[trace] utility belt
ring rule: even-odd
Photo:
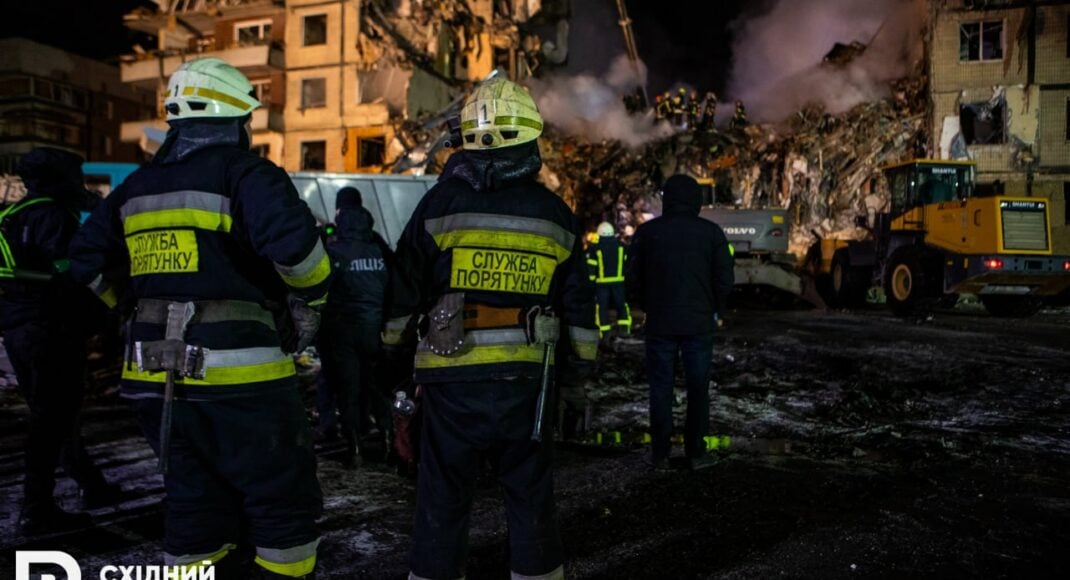
[[[479,304],[466,304],[463,291],[443,295],[418,326],[420,333],[419,351],[430,352],[440,356],[449,356],[457,354],[468,346],[473,347],[484,346],[480,337],[494,337],[493,344],[501,346],[508,344],[534,346],[558,341],[560,322],[549,307],[539,306],[528,308],[502,308]]]
[[[277,347],[258,347],[239,349],[212,349],[186,343],[186,333],[190,325],[218,322],[258,322],[274,330],[275,324],[271,313],[255,302],[220,300],[181,302],[153,299],[140,299],[133,322],[165,325],[165,336],[163,340],[133,342],[126,361],[136,363],[138,376],[125,372],[123,377],[144,380],[155,380],[143,375],[171,371],[178,377],[212,382],[213,371],[225,383],[257,382],[294,374],[290,358]],[[278,363],[290,363],[285,368]]]

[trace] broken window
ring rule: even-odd
[[[978,145],[1001,144],[1006,143],[1005,103],[1002,97],[988,101],[977,103],[968,103],[960,105],[960,119],[962,135],[967,145]]]
[[[376,137],[358,138],[357,141],[357,163],[358,167],[379,166],[383,165],[385,161],[386,144],[384,136]]]
[[[311,78],[301,80],[301,109],[321,108],[326,106],[326,78]]]
[[[326,141],[309,141],[301,143],[301,170],[325,170],[326,150]]]
[[[265,19],[263,20],[249,21],[236,24],[234,28],[234,40],[238,45],[251,44],[258,44],[271,39],[272,19]]]
[[[321,45],[327,43],[327,14],[318,14],[304,17],[303,22],[304,27],[303,38],[303,46]]]
[[[960,24],[960,62],[990,61],[1003,59],[1004,44],[1002,20],[992,21],[972,22]]]

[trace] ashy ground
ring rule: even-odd
[[[940,313],[928,321],[901,321],[880,310],[840,312],[740,310],[716,342],[712,414],[715,435],[731,437],[721,463],[706,472],[652,473],[643,465],[646,401],[641,337],[613,342],[591,391],[595,431],[604,433],[602,445],[558,444],[556,486],[569,578],[967,577],[1070,578],[1070,312],[1046,311],[1031,320],[1000,320],[972,310]],[[92,455],[133,497],[117,509],[94,512],[96,529],[48,539],[28,540],[15,533],[26,409],[11,388],[0,393],[0,574],[10,577],[15,549],[60,549],[77,557],[89,579],[105,564],[157,563],[162,530],[160,477],[154,474],[155,461],[121,401],[107,396],[93,398],[84,417]],[[321,450],[320,476],[326,496],[320,578],[403,578],[414,502],[413,483],[382,464],[346,472],[332,457],[329,445]],[[503,508],[491,477],[482,477],[473,516],[469,579],[509,577]],[[57,493],[73,508],[75,488],[62,479]],[[680,391],[677,419],[682,421],[683,395]]]

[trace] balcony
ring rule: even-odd
[[[139,60],[120,63],[121,78],[124,83],[131,83],[146,89],[152,89],[157,86],[161,78],[166,79],[184,62],[197,58],[210,57],[220,58],[240,69],[248,76],[264,76],[276,69],[282,68],[284,61],[282,47],[266,44],[237,45],[222,50],[166,55],[149,55]]]
[[[166,121],[162,119],[145,120],[121,123],[120,140],[126,143],[138,143],[147,151],[155,151],[168,129]],[[270,132],[283,132],[283,116],[280,112],[265,107],[261,107],[253,112],[252,116],[251,127],[255,133]]]

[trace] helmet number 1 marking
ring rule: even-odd
[[[484,125],[489,123],[488,119],[487,106],[488,105],[484,104],[480,107],[480,117],[479,124]]]

